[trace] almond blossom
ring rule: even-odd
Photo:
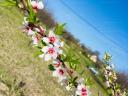
[[[53,63],[53,67],[54,65],[55,71],[54,70],[53,74],[54,77],[58,77],[59,79],[60,84],[64,86],[65,86],[66,89],[69,89],[68,82],[66,75],[66,71],[64,67],[63,69],[62,62],[58,60],[54,60]]]
[[[38,41],[39,41],[37,37],[36,36],[32,36],[32,41],[33,45],[38,46]]]
[[[66,80],[67,76],[66,75],[66,70],[64,68],[60,67],[58,67],[58,69],[57,67],[55,71],[53,71],[53,75],[54,77],[58,77],[59,81],[58,79],[58,82],[63,82],[61,81]]]
[[[48,61],[52,59],[56,59],[59,54],[62,54],[62,50],[59,49],[50,44],[47,46],[45,46],[40,50],[44,53],[38,56],[41,58],[44,58],[45,61]]]
[[[30,37],[31,36],[35,35],[35,33],[30,27],[27,31],[27,33]]]
[[[84,78],[80,78],[77,82],[77,84],[78,84],[76,89],[75,96],[90,96],[91,93],[89,92],[88,87],[89,86],[85,86],[84,82]]]
[[[106,85],[109,89],[110,86],[110,83],[107,79],[106,84]]]
[[[44,7],[44,5],[42,1],[40,0],[34,0],[30,2],[32,3],[31,4],[35,12],[36,12],[40,9],[43,9]]]
[[[85,85],[81,83],[82,84],[78,84],[75,96],[90,96],[88,94],[88,90]]]
[[[34,28],[35,31],[41,33],[43,35],[45,33],[46,29],[45,29],[41,26]]]
[[[62,66],[62,62],[58,60],[54,60],[53,63],[53,67],[54,65],[55,69]]]
[[[60,41],[58,36],[56,36],[52,30],[50,30],[48,36],[49,37],[43,37],[42,39],[46,44],[50,44],[48,43],[55,45],[53,46],[59,47],[57,48],[63,47],[64,44],[65,43]]]
[[[35,26],[34,24],[30,24],[28,20],[27,21],[27,17],[24,17],[23,26],[24,32],[28,32],[26,33],[30,36],[35,35],[36,31],[34,31],[32,30],[36,27]]]
[[[107,66],[106,69],[107,70],[112,70],[111,66]]]

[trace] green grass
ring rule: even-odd
[[[1,81],[8,85],[10,90],[9,93],[13,95],[8,95],[11,96],[23,96],[20,94],[24,94],[26,96],[69,96],[69,94],[57,81],[57,79],[52,77],[52,73],[48,70],[48,63],[47,63],[40,59],[36,57],[35,59],[34,54],[36,50],[36,49],[31,46],[30,42],[31,42],[29,37],[24,34],[20,28],[22,24],[23,16],[21,11],[15,8],[8,9],[2,8],[0,6],[0,81]],[[92,65],[92,61],[91,61],[86,57],[84,55],[80,54],[80,50],[76,45],[71,42],[71,46],[70,47],[66,45],[65,46],[66,50],[72,48],[76,48],[75,55],[80,58],[80,62],[81,62],[77,70],[79,73],[83,70],[85,70],[82,76],[85,78],[90,77],[93,84],[90,88],[91,92],[91,96],[98,96],[98,92],[99,90],[102,95],[103,96],[108,96],[106,92],[103,88],[97,81],[95,76],[85,67],[88,65]],[[19,86],[20,82],[22,82],[24,86],[20,87]],[[100,81],[101,84],[104,83]]]

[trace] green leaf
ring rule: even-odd
[[[75,77],[74,79],[73,77],[73,82],[77,82],[75,81],[79,78],[77,77]]]
[[[30,5],[30,0],[27,0],[27,4],[29,12],[29,18],[28,16],[29,22],[35,23],[36,21],[36,15],[33,9],[31,3]]]
[[[46,43],[42,40],[40,40],[38,44],[38,46],[40,49],[45,46],[46,46]]]
[[[85,80],[85,84],[90,86],[93,85],[92,78],[90,77],[86,79]]]
[[[44,46],[48,45],[42,40],[41,41],[41,42],[43,45]]]
[[[70,68],[76,70],[78,64],[80,64],[79,59],[79,58],[74,57],[77,55],[74,54],[74,50],[72,49],[71,48],[68,52],[67,57],[66,55],[65,61],[68,62]]]
[[[52,71],[56,70],[55,69],[53,65],[51,64],[47,66],[49,67],[48,68]]]
[[[71,62],[75,64],[79,64],[79,62],[80,64],[79,59],[73,59]]]
[[[62,35],[63,34],[64,26],[67,24],[63,23],[65,24],[57,24],[55,28],[55,34],[58,35]]]
[[[34,57],[37,57],[43,53],[42,51],[38,50],[34,53]]]
[[[69,84],[75,86],[77,85],[77,81],[76,81],[78,77],[71,77],[69,80]]]
[[[105,52],[104,59],[105,61],[109,62],[111,60],[112,56],[107,52]]]
[[[65,57],[62,53],[61,58],[61,60],[64,61],[66,60],[66,55]]]

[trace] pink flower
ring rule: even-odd
[[[38,44],[38,38],[36,36],[32,36],[32,42],[36,47]]]
[[[42,1],[40,0],[41,1],[35,0],[30,2],[32,3],[31,4],[35,12],[36,12],[40,9],[43,9],[44,7],[44,5]]]
[[[30,36],[35,35],[35,32],[33,30],[32,31],[30,27],[27,31],[28,35]]]
[[[55,60],[57,58],[58,54],[62,54],[62,50],[60,50],[52,45],[50,43],[48,46],[44,46],[42,49],[43,54],[39,55],[40,58],[44,58],[45,61],[50,61],[48,60],[54,59]]]
[[[54,67],[57,68],[62,66],[62,62],[58,60],[54,60],[53,63]]]
[[[80,83],[82,84],[78,84],[76,92],[76,95],[74,96],[88,96],[88,94],[89,96],[88,91],[84,84]]]
[[[23,26],[24,31],[28,33],[27,34],[31,36],[35,35],[35,31],[32,30],[35,28],[35,25],[31,23],[29,23],[29,20],[28,22],[27,17],[24,17]]]
[[[47,30],[40,26],[37,28],[35,28],[35,31],[41,33],[43,35],[45,32]]]
[[[60,41],[59,42],[59,37],[54,34],[53,31],[50,31],[48,35],[48,37],[43,37],[42,39],[46,44],[50,44],[48,43],[55,45],[53,46],[59,47],[57,48],[63,47],[64,43]]]
[[[60,67],[58,67],[58,69],[57,67],[55,71],[53,71],[53,75],[54,77],[58,77],[59,81],[58,79],[58,82],[62,82],[62,81],[66,80],[66,72],[64,68]]]

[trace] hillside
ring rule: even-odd
[[[22,24],[23,16],[21,11],[15,8],[0,8],[0,55],[0,84],[1,82],[0,87],[1,87],[2,84],[7,87],[6,90],[2,90],[5,88],[0,88],[0,92],[0,96],[3,94],[5,94],[1,96],[69,96],[69,93],[57,82],[56,78],[52,78],[52,74],[48,69],[48,63],[45,62],[37,57],[34,56],[36,49],[31,46],[31,42],[29,38],[24,34],[20,28],[21,24]],[[67,53],[69,48],[77,49],[74,53],[76,56],[80,58],[80,64],[78,70],[79,73],[83,72],[82,76],[86,78],[89,77],[91,78],[92,86],[90,86],[91,96],[98,96],[98,94],[101,94],[101,96],[108,96],[103,84],[102,79],[98,76],[96,76],[89,71],[86,66],[89,65],[93,65],[93,62],[91,61],[86,57],[80,53],[81,48],[78,48],[77,44],[70,42],[69,41],[70,45],[69,47],[66,43],[65,46],[65,50]]]

